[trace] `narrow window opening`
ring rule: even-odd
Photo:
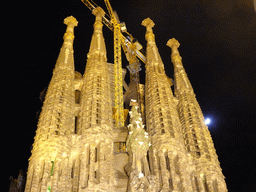
[[[149,155],[149,151],[147,151],[147,158],[149,169],[150,173],[151,172],[151,168]]]
[[[44,171],[45,167],[45,160],[43,163],[42,169],[42,173],[40,178],[42,178],[39,180],[42,180],[44,173],[45,169]]]
[[[79,117],[75,116],[75,125],[74,132],[76,135],[78,131],[77,126],[78,122],[78,118]]]
[[[158,72],[161,73],[161,70],[159,66],[158,68]]]
[[[172,179],[169,179],[169,188],[172,189],[173,189],[172,184]]]
[[[75,177],[74,176],[74,167],[72,167],[71,172],[71,178]]]
[[[80,101],[81,91],[77,90],[75,90],[75,102],[76,104],[80,104]]]
[[[143,164],[141,164],[141,171],[144,176],[145,176],[145,172]]]
[[[88,164],[90,164],[90,149],[88,147]]]
[[[166,168],[169,172],[170,170],[170,164],[169,159],[166,153],[165,157],[166,161]]]
[[[161,133],[164,134],[165,132],[165,130],[163,129],[161,129]]]
[[[96,147],[95,149],[95,162],[97,162],[97,157],[98,153],[97,155],[98,152]]]

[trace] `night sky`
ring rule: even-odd
[[[170,59],[171,49],[165,45],[170,38],[176,38],[181,44],[179,50],[182,57],[183,64],[193,87],[198,101],[205,116],[211,119],[210,130],[223,172],[226,178],[227,186],[230,192],[243,191],[256,192],[256,124],[255,99],[256,93],[255,89],[256,59],[256,14],[252,0],[192,0],[111,0],[112,8],[117,11],[120,21],[125,21],[128,31],[146,48],[145,27],[141,25],[142,20],[149,17],[155,22],[154,32],[156,39],[156,43],[165,66],[167,76],[173,78],[173,66]],[[13,44],[16,50],[10,49],[11,57],[9,58],[15,67],[15,84],[10,80],[11,91],[7,94],[12,96],[9,103],[7,138],[10,142],[6,143],[8,158],[3,158],[8,169],[4,169],[5,184],[8,188],[10,175],[17,177],[20,168],[26,171],[35,134],[37,122],[37,112],[42,106],[39,96],[41,91],[47,87],[51,79],[52,73],[62,44],[66,26],[63,22],[64,18],[71,15],[75,17],[79,22],[75,30],[74,50],[75,68],[83,75],[86,63],[86,58],[89,48],[95,17],[87,7],[79,0],[62,1],[58,0],[44,1],[22,4],[23,8],[17,17],[17,24],[15,29],[18,40]],[[113,62],[113,33],[104,25],[103,30],[107,49],[108,62]],[[107,11],[103,0],[93,1]],[[144,83],[145,68],[143,63],[143,69],[140,73],[142,78],[140,82]],[[123,56],[123,67],[129,64]]]

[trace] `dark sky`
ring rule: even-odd
[[[256,15],[252,0],[224,0],[220,1],[212,0],[156,0],[127,0],[117,1],[111,0],[112,6],[117,12],[121,21],[125,22],[129,32],[146,48],[145,33],[145,27],[141,26],[141,21],[149,16],[155,23],[154,32],[156,37],[156,41],[160,54],[165,65],[167,75],[172,78],[173,72],[173,66],[170,59],[171,49],[165,45],[169,39],[175,37],[181,44],[179,50],[183,60],[183,64],[193,87],[198,101],[205,116],[211,118],[212,122],[209,127],[226,180],[229,191],[256,191],[256,131],[255,92],[256,56]],[[75,69],[83,74],[92,34],[95,17],[87,7],[79,0],[63,1],[59,0],[35,1],[21,5],[21,12],[17,14],[17,24],[15,29],[18,40],[14,43],[16,52],[15,56],[10,57],[16,68],[15,72],[16,84],[11,86],[10,94],[14,96],[11,102],[9,114],[11,114],[16,118],[9,118],[7,154],[6,165],[10,168],[5,170],[5,181],[9,184],[8,178],[12,175],[16,177],[20,168],[26,170],[37,122],[36,113],[42,105],[38,97],[41,91],[48,86],[57,57],[62,44],[66,26],[62,21],[68,16],[73,15],[79,22],[75,30],[74,51]],[[104,25],[104,35],[108,52],[108,61],[113,63],[113,36],[110,30]],[[103,0],[94,0],[97,4],[107,11]],[[123,57],[123,68],[127,65],[127,61]],[[140,74],[143,78],[144,69]],[[12,54],[13,49],[9,49]]]

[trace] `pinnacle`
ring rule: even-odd
[[[147,18],[143,20],[141,24],[142,25],[148,28],[149,27],[150,28],[154,27],[155,23],[149,18]]]
[[[180,44],[181,43],[177,42],[179,41],[174,38],[170,39],[169,39],[166,45],[170,47],[171,48],[175,48],[173,47],[179,48]]]
[[[102,17],[106,14],[105,13],[104,10],[100,7],[95,8],[92,12],[92,14],[96,16],[97,18],[97,16]]]
[[[79,25],[78,24],[78,22],[75,17],[71,16],[68,17],[64,19],[64,24],[68,25],[73,24],[75,26]]]

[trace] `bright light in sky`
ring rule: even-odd
[[[211,122],[212,121],[208,118],[206,118],[205,121],[206,125],[209,125]]]

